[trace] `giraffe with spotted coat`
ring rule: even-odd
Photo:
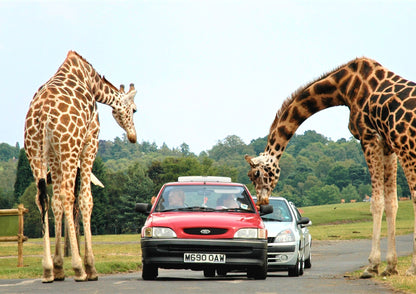
[[[63,216],[67,220],[73,267],[76,281],[97,280],[98,276],[95,267],[91,239],[90,223],[93,206],[93,200],[90,183],[93,164],[98,148],[99,123],[96,101],[113,107],[113,116],[118,123],[127,133],[127,138],[131,143],[136,143],[136,133],[132,114],[137,111],[134,99],[136,92],[132,83],[128,92],[124,93],[124,86],[118,89],[96,72],[92,65],[77,53],[73,51],[69,51],[65,60],[56,73],[35,93],[26,116],[24,139],[24,146],[37,186],[36,203],[39,209],[41,216],[44,252],[42,261],[43,271],[42,282],[52,282],[56,280],[64,280],[65,276],[63,268],[63,255],[61,245],[61,229]],[[75,181],[78,167],[80,171],[81,182],[79,202],[84,230],[85,244],[84,269],[79,252],[73,215]],[[55,253],[52,260],[49,235],[48,209],[51,205],[55,220],[55,234],[56,240]],[[46,191],[46,186],[48,167],[51,175],[53,192],[51,204]]]
[[[319,111],[333,106],[346,106],[350,109],[349,129],[354,137],[359,140],[370,172],[372,188],[371,209],[373,220],[372,248],[369,257],[369,264],[363,273],[361,278],[370,278],[378,274],[381,260],[380,246],[381,224],[384,210],[386,214],[388,240],[387,267],[381,274],[385,276],[397,274],[397,257],[395,240],[396,218],[398,208],[396,179],[397,175],[397,160],[401,164],[409,185],[415,213],[416,207],[416,84],[399,76],[375,61],[368,58],[362,57],[351,61],[322,76],[309,84],[300,88],[284,101],[271,126],[265,151],[256,157],[245,156],[246,161],[251,165],[248,175],[255,187],[258,198],[257,205],[266,204],[278,181],[280,172],[279,161],[290,139],[301,124],[308,118]],[[413,262],[405,274],[416,275],[416,224],[414,224]]]

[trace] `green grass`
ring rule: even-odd
[[[348,203],[343,204],[302,207],[303,215],[309,217],[314,224],[309,228],[314,240],[338,240],[361,239],[370,239],[372,234],[372,217],[369,203]],[[100,275],[121,272],[133,272],[141,269],[141,260],[140,237],[137,233],[129,235],[109,235],[93,236],[93,245],[96,268]],[[42,258],[42,239],[30,239],[23,245],[24,261],[24,268],[17,268],[17,242],[0,243],[0,279],[41,278],[42,272],[41,262]],[[379,277],[374,279],[387,283],[396,289],[416,293],[416,277],[408,277],[404,275],[411,263],[411,256],[399,258],[398,268],[399,274],[385,279]],[[411,201],[400,201],[396,226],[397,235],[413,233],[413,207]],[[73,276],[70,257],[64,259],[65,276]],[[386,236],[386,224],[383,220],[382,236]],[[358,278],[362,270],[353,273],[354,277]],[[81,238],[81,255],[83,255],[83,238]],[[385,264],[379,267],[384,269]],[[54,238],[50,244],[54,244]],[[54,245],[51,250],[54,252]]]
[[[130,235],[113,235],[93,236],[93,246],[96,268],[99,274],[108,274],[112,273],[138,271],[141,267],[141,260],[140,237],[137,233]],[[43,251],[42,239],[29,239],[23,246],[23,251],[24,257],[23,261],[24,265],[21,269],[17,267],[17,242],[0,242],[0,279],[40,278],[42,275],[42,268],[41,263]],[[71,258],[67,256],[64,260],[65,275],[70,277],[74,275],[71,265]],[[83,256],[84,248],[84,238],[81,236],[81,256]],[[54,238],[51,238],[51,251],[54,252],[55,248],[55,243]]]
[[[370,210],[370,203],[364,202],[356,203],[338,204],[307,207],[302,208],[303,214],[311,219],[313,224],[309,229],[312,235],[315,240],[340,240],[363,239],[371,239],[372,233],[372,216]],[[413,206],[411,201],[400,201],[397,215],[396,226],[396,234],[401,235],[408,234],[413,232],[413,224],[414,220],[413,213]],[[387,233],[387,225],[383,216],[382,231],[382,237],[385,237]]]

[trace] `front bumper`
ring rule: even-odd
[[[148,264],[159,268],[174,269],[182,269],[203,270],[207,268],[219,268],[227,270],[241,269],[245,270],[250,267],[264,266],[267,262],[267,240],[258,240],[212,239],[149,239],[141,238],[142,260],[143,264]],[[226,258],[224,263],[190,263],[184,262],[184,253],[208,253],[225,254]]]
[[[282,270],[286,270],[296,265],[298,259],[299,253],[299,246],[295,242],[291,243],[268,243],[268,270],[270,271],[277,270],[275,271]]]

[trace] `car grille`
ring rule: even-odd
[[[173,252],[181,252],[185,251],[190,252],[205,252],[209,253],[224,252],[244,254],[251,254],[253,250],[252,248],[248,247],[242,247],[220,246],[203,246],[186,244],[182,245],[178,244],[168,244],[164,245],[158,245],[158,249],[162,251]]]
[[[227,229],[219,228],[186,228],[188,229],[184,229],[184,231],[186,234],[195,235],[202,235],[206,236],[211,235],[220,235],[224,234],[228,231]]]

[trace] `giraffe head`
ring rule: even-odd
[[[138,110],[134,102],[134,98],[137,92],[134,88],[134,84],[130,84],[130,88],[128,92],[124,94],[124,87],[122,84],[120,87],[120,103],[114,106],[112,112],[113,116],[117,122],[127,133],[127,138],[131,143],[135,143],[137,139],[136,132],[133,119],[133,114]]]
[[[273,190],[277,183],[280,174],[280,170],[276,157],[270,155],[265,153],[261,153],[258,157],[245,156],[246,161],[251,165],[251,169],[248,173],[249,178],[253,183],[255,187],[257,196],[257,205],[269,204],[269,198]]]

